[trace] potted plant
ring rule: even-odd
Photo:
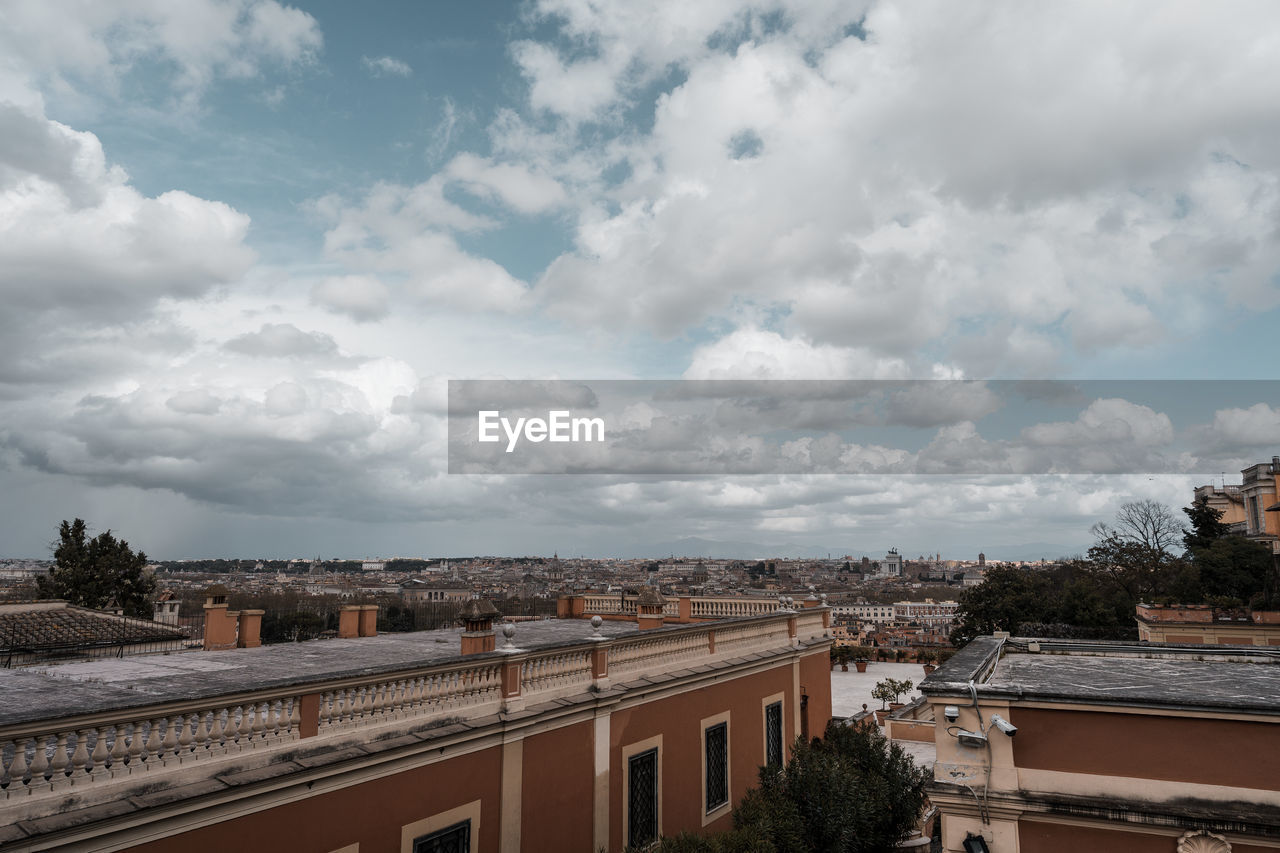
[[[834,662],[839,663],[842,671],[847,672],[851,654],[849,647],[843,645],[834,647],[832,656]]]
[[[925,648],[917,651],[917,662],[921,663],[926,676],[936,670],[936,664],[937,656],[934,650]]]
[[[871,648],[862,645],[853,647],[849,650],[853,658],[855,665],[857,671],[861,673],[866,671],[867,666],[873,652]]]
[[[898,701],[901,696],[911,690],[914,685],[911,681],[886,678],[875,685],[871,693],[872,697],[883,701],[881,710],[885,710],[886,703],[892,709],[902,708],[902,703]]]

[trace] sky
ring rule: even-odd
[[[1001,556],[1028,542],[1082,549],[1090,526],[1134,498],[1186,505],[1192,486],[1280,453],[1280,399],[1204,400],[1192,427],[1216,436],[1205,456],[1184,458],[1177,474],[1055,474],[469,475],[448,473],[446,386],[449,379],[999,379],[1156,380],[1275,379],[1280,290],[1280,10],[1275,3],[1112,2],[1053,4],[792,0],[619,3],[555,0],[504,3],[8,0],[0,15],[0,556],[46,556],[60,519],[80,516],[158,557],[639,553],[693,538],[773,550]],[[1155,446],[1167,440],[1158,405],[1097,396],[1066,415],[1057,442]],[[937,441],[981,434],[970,418],[938,424]]]

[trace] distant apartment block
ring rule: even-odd
[[[892,607],[893,619],[899,622],[910,622],[926,627],[946,627],[952,625],[959,605],[954,601],[937,602],[931,599],[920,602],[903,601],[894,603]]]

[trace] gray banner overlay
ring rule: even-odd
[[[746,380],[556,380],[550,381],[450,380],[448,396],[450,474],[748,475],[753,474],[1213,474],[1235,470],[1273,452],[1280,435],[1280,380],[985,380],[750,381]]]

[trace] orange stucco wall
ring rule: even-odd
[[[570,851],[591,851],[593,835],[593,805],[594,739],[592,722],[583,722],[524,738],[522,761],[521,846],[523,850]]]
[[[1011,708],[1011,720],[1020,730],[1012,746],[1017,767],[1273,790],[1275,785],[1274,768],[1256,759],[1260,755],[1280,755],[1280,725],[1232,720],[1024,708]]]
[[[141,853],[227,853],[231,851],[298,851],[308,853],[322,853],[359,842],[361,851],[399,852],[402,826],[481,799],[480,850],[498,850],[500,822],[501,748],[494,747],[238,818],[133,848]]]
[[[808,696],[807,710],[808,718],[808,729],[810,737],[820,737],[832,715],[832,706],[829,653],[824,652],[807,656],[801,659],[800,670],[800,680],[802,693]]]
[[[669,836],[683,830],[702,832],[703,806],[703,768],[701,720],[725,711],[730,711],[730,799],[735,804],[747,789],[756,785],[758,769],[764,762],[764,721],[762,697],[784,692],[784,740],[788,749],[795,737],[794,712],[798,698],[794,693],[792,664],[788,662],[765,672],[721,681],[709,686],[613,713],[611,719],[610,833],[612,850],[621,850],[624,838],[623,779],[628,769],[621,750],[626,746],[660,734],[663,738],[660,762],[662,833]],[[825,652],[813,656],[814,663],[802,663],[802,679],[806,668],[816,674],[820,669],[824,678],[813,680],[818,704],[825,702],[827,719],[830,715],[829,671]],[[730,829],[729,809],[705,829],[710,832]]]

